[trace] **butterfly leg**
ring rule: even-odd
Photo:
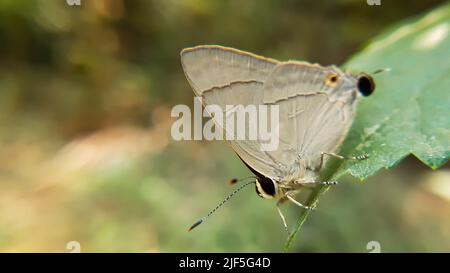
[[[346,157],[333,153],[326,152],[322,152],[321,155],[321,161],[323,160],[323,156],[326,155],[330,156],[343,160],[363,160],[368,158],[369,156],[368,154],[364,154],[359,156],[351,157]]]
[[[314,189],[317,185],[331,186],[339,184],[338,183],[338,181],[318,181],[312,180],[314,181],[302,182],[301,181],[301,185],[305,187],[305,188],[310,190]]]
[[[319,166],[319,171],[322,167],[324,158],[325,155],[337,158],[343,160],[364,160],[368,158],[369,156],[370,155],[366,154],[358,156],[345,157],[334,153],[328,152],[321,152],[321,154]]]
[[[277,207],[278,214],[279,214],[281,218],[286,232],[289,233],[286,220],[285,217],[282,212],[280,208],[280,206],[286,199],[284,197],[279,200],[278,201],[276,205]]]
[[[298,206],[305,209],[310,210],[314,210],[315,208],[315,206],[307,206],[302,204],[296,200],[291,196],[290,195],[286,195],[287,198],[292,202]]]
[[[321,185],[329,186],[333,185],[337,185],[338,183],[338,181],[320,181],[322,182],[317,182]]]

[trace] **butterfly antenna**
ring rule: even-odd
[[[244,181],[251,178],[256,179],[256,176],[250,176],[243,178],[240,179],[234,178],[229,181],[230,186],[231,185],[233,185],[239,182]]]
[[[238,192],[247,186],[255,183],[255,181],[251,181],[244,184],[238,188],[236,189],[230,194],[220,203],[204,217],[200,219],[191,226],[188,230],[189,231],[190,231],[202,223],[218,209],[223,205],[233,196]]]
[[[372,75],[377,74],[384,72],[388,72],[392,70],[389,68],[381,68],[383,69],[378,69],[374,71],[371,73]]]

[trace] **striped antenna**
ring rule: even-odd
[[[205,216],[200,219],[191,226],[188,230],[189,231],[190,231],[202,223],[218,209],[223,205],[233,196],[238,192],[247,186],[256,182],[254,181],[250,181],[252,182],[248,182],[242,185],[236,189],[230,194],[220,203],[212,210]],[[239,181],[251,178],[255,178],[253,177],[248,177],[240,180]]]
[[[249,177],[245,177],[240,179],[234,178],[230,179],[229,184],[232,185],[233,185],[239,182],[244,181],[251,178],[256,179],[256,177],[254,176],[247,176]]]

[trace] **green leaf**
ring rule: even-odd
[[[392,168],[411,153],[432,169],[438,168],[447,162],[450,155],[450,4],[446,4],[419,18],[397,25],[378,37],[363,50],[348,61],[345,66],[348,70],[358,72],[363,71],[369,73],[381,68],[389,68],[390,71],[374,75],[377,87],[373,95],[362,100],[358,108],[355,121],[342,147],[340,155],[371,155],[368,159],[361,161],[330,162],[322,178],[326,180],[334,180],[348,173],[362,180],[375,173],[382,168]],[[309,211],[303,211],[294,231],[289,237],[285,249],[287,251],[308,215]],[[311,193],[306,203],[312,205],[327,187],[320,187]]]
[[[348,161],[341,165],[333,177],[338,178],[344,173],[349,173],[358,178],[364,179],[373,174],[381,168],[389,168],[394,166],[409,154],[413,154],[425,164],[435,169],[443,165],[448,159],[450,155],[450,31],[450,5],[446,5],[429,13],[417,21],[398,26],[382,36],[350,60],[345,66],[353,71],[371,71],[381,68],[389,67],[392,71],[376,74],[377,93],[361,102],[354,125],[342,149],[345,154],[370,154],[370,159],[358,162]]]

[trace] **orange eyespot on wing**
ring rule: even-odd
[[[337,86],[340,81],[340,79],[338,75],[333,73],[334,74],[329,74],[326,78],[324,83],[329,87],[334,88]]]

